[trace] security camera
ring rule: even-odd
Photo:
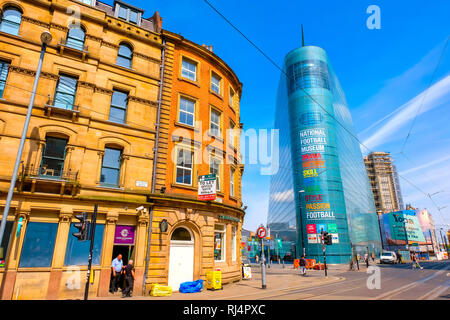
[[[136,207],[136,211],[141,211],[145,209],[144,206],[141,206],[137,208]]]

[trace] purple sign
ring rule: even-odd
[[[134,245],[135,235],[135,226],[123,226],[117,225],[115,231],[114,244]]]

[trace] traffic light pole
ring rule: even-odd
[[[325,275],[327,278],[327,272],[326,257],[326,246],[323,242],[322,244],[323,255],[324,261],[324,267]]]
[[[95,234],[96,225],[97,215],[98,204],[95,204],[94,208],[94,212],[93,215],[91,219],[91,223],[90,238],[90,245],[89,258],[87,275],[87,279],[85,289],[84,300],[88,300],[89,286],[92,263],[93,249]]]
[[[264,244],[264,238],[261,239],[262,249],[261,265],[262,279],[262,289],[266,289],[266,278],[265,261]]]

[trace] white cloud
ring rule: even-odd
[[[435,166],[435,165],[450,159],[450,155],[448,155],[448,156],[440,158],[430,162],[427,162],[426,164],[412,168],[408,169],[404,171],[400,172],[400,175],[404,175],[409,174],[416,171],[431,167],[431,166]]]
[[[402,111],[400,111],[386,123],[362,143],[370,149],[386,143],[397,137],[395,134],[405,125],[416,116],[424,113],[442,105],[450,102],[450,75],[443,78],[443,79],[436,83],[427,90],[415,97],[399,108]]]

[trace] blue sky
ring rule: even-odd
[[[318,45],[326,50],[345,93],[360,140],[372,150],[391,152],[401,175],[425,192],[431,194],[442,191],[432,197],[439,207],[449,206],[442,209],[440,214],[430,200],[404,179],[400,179],[405,202],[417,207],[430,209],[437,225],[450,222],[450,42],[437,70],[436,68],[447,38],[450,34],[450,4],[449,0],[419,1],[365,0],[325,1],[211,0],[209,1],[278,64],[282,65],[285,53],[301,45],[300,23],[304,25],[306,45]],[[241,119],[245,129],[273,128],[276,94],[280,72],[202,0],[157,1],[127,0],[131,3],[146,10],[146,16],[151,16],[156,9],[163,19],[163,28],[182,35],[199,44],[213,45],[215,53],[230,65],[244,84],[241,105]],[[243,182],[244,201],[248,208],[244,227],[251,230],[266,222],[270,176],[261,176],[259,166],[246,164]],[[381,8],[381,30],[369,30],[366,25],[368,7],[374,4]],[[403,145],[416,113],[418,118],[403,150]],[[434,80],[430,89],[425,93],[434,75]]]

